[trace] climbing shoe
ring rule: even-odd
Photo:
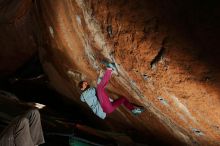
[[[114,62],[111,63],[107,61],[103,61],[100,63],[104,64],[107,68],[113,68],[111,69],[116,70],[116,66]]]
[[[131,111],[133,115],[138,115],[142,113],[143,111],[144,113],[144,108],[140,107],[138,107],[132,110]]]
[[[118,71],[116,67],[115,63],[109,63],[105,66],[108,68],[111,68],[114,74],[119,75]]]
[[[106,66],[106,67],[111,68],[115,71],[116,70],[116,66],[115,63],[108,63]]]
[[[108,68],[111,68],[113,72],[115,75],[119,75],[119,73],[115,63],[114,62],[110,62],[103,60],[105,61],[102,61],[100,62]]]

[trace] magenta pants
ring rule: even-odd
[[[116,108],[123,104],[126,108],[130,110],[134,109],[134,105],[131,104],[125,97],[121,97],[115,100],[113,101],[115,102],[110,102],[109,97],[106,93],[105,91],[105,87],[106,87],[109,81],[111,76],[112,70],[108,69],[105,72],[103,77],[101,81],[97,86],[97,95],[100,103],[102,107],[104,112],[108,114],[113,112]]]

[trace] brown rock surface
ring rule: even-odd
[[[41,0],[35,1],[28,6],[28,0],[24,0],[27,4],[22,6],[27,10],[31,8],[33,15],[26,15],[28,21],[24,21],[26,26],[21,26],[24,30],[21,35],[23,43],[17,47],[9,45],[9,37],[2,39],[1,45],[7,42],[6,46],[13,49],[21,47],[21,49],[28,50],[27,47],[31,48],[31,52],[37,48],[29,40],[32,29],[35,36],[41,36],[34,39],[37,43],[42,64],[46,73],[49,77],[50,83],[57,91],[81,105],[83,109],[88,107],[80,102],[77,84],[81,79],[87,79],[91,84],[95,86],[99,70],[104,69],[100,62],[104,59],[115,61],[120,75],[113,75],[110,84],[108,88],[111,95],[115,98],[119,95],[124,95],[132,102],[143,105],[147,110],[137,118],[123,108],[120,108],[106,119],[104,123],[115,132],[125,131],[136,140],[142,142],[150,141],[151,138],[159,139],[171,145],[204,145],[215,146],[220,145],[220,132],[219,128],[220,122],[219,118],[220,114],[219,87],[220,80],[219,71],[219,63],[218,35],[220,32],[219,27],[219,8],[216,2],[209,2],[187,1],[182,2],[173,0],[165,1],[131,0],[127,1],[123,0]],[[15,37],[15,32],[21,29],[17,28],[16,29],[7,31]],[[5,64],[6,60],[2,60],[0,67],[6,70]],[[30,26],[29,19],[37,23],[32,27]],[[15,69],[18,64],[12,63],[11,69]],[[18,10],[19,14],[23,14],[27,11]],[[12,16],[14,20],[21,15]],[[26,53],[27,57],[32,53]],[[5,28],[10,25],[4,25]],[[8,53],[15,52],[13,50]]]
[[[23,64],[33,56],[33,55],[37,50],[36,37],[33,33],[33,29],[35,29],[33,26],[35,25],[33,20],[31,11],[32,7],[32,1],[30,0],[15,1],[5,0],[1,0],[0,3],[0,38],[1,53],[0,54],[0,74],[1,78],[3,78],[9,75],[14,72]]]

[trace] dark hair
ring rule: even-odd
[[[81,81],[78,83],[78,86],[81,90],[83,83],[86,81],[83,81],[85,80]]]
[[[78,85],[78,87],[79,87],[81,92],[83,92],[91,87],[90,86],[89,84],[88,84],[86,88],[83,90],[80,89],[83,87],[83,83],[85,82],[89,83],[88,82],[84,80],[82,81],[80,81]]]

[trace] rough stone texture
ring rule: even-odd
[[[32,56],[37,50],[36,38],[35,37],[33,33],[34,23],[30,10],[32,9],[32,1],[30,0],[15,1],[5,0],[0,0],[0,44],[1,48],[0,59],[0,74],[1,78],[3,78],[9,75],[15,71],[23,64],[32,57]]]
[[[145,141],[155,137],[171,145],[220,145],[220,132],[219,127],[220,123],[219,119],[220,113],[219,109],[220,105],[219,98],[219,63],[218,34],[220,33],[219,26],[219,6],[216,2],[182,1],[168,0],[170,1],[125,0],[39,0],[33,2],[32,9],[34,13],[34,20],[38,22],[34,32],[35,35],[39,33],[40,38],[36,38],[42,63],[45,71],[49,77],[51,85],[59,92],[86,108],[86,105],[80,102],[77,84],[80,80],[85,79],[95,85],[99,70],[104,69],[100,62],[104,59],[115,61],[118,69],[119,75],[113,75],[112,79],[108,88],[109,93],[115,98],[120,95],[124,95],[132,102],[143,105],[147,111],[138,117],[133,116],[123,108],[119,108],[116,112],[111,115],[104,121],[108,127],[117,132],[124,131],[131,135],[142,138],[137,141]],[[24,39],[29,39],[24,35]]]

